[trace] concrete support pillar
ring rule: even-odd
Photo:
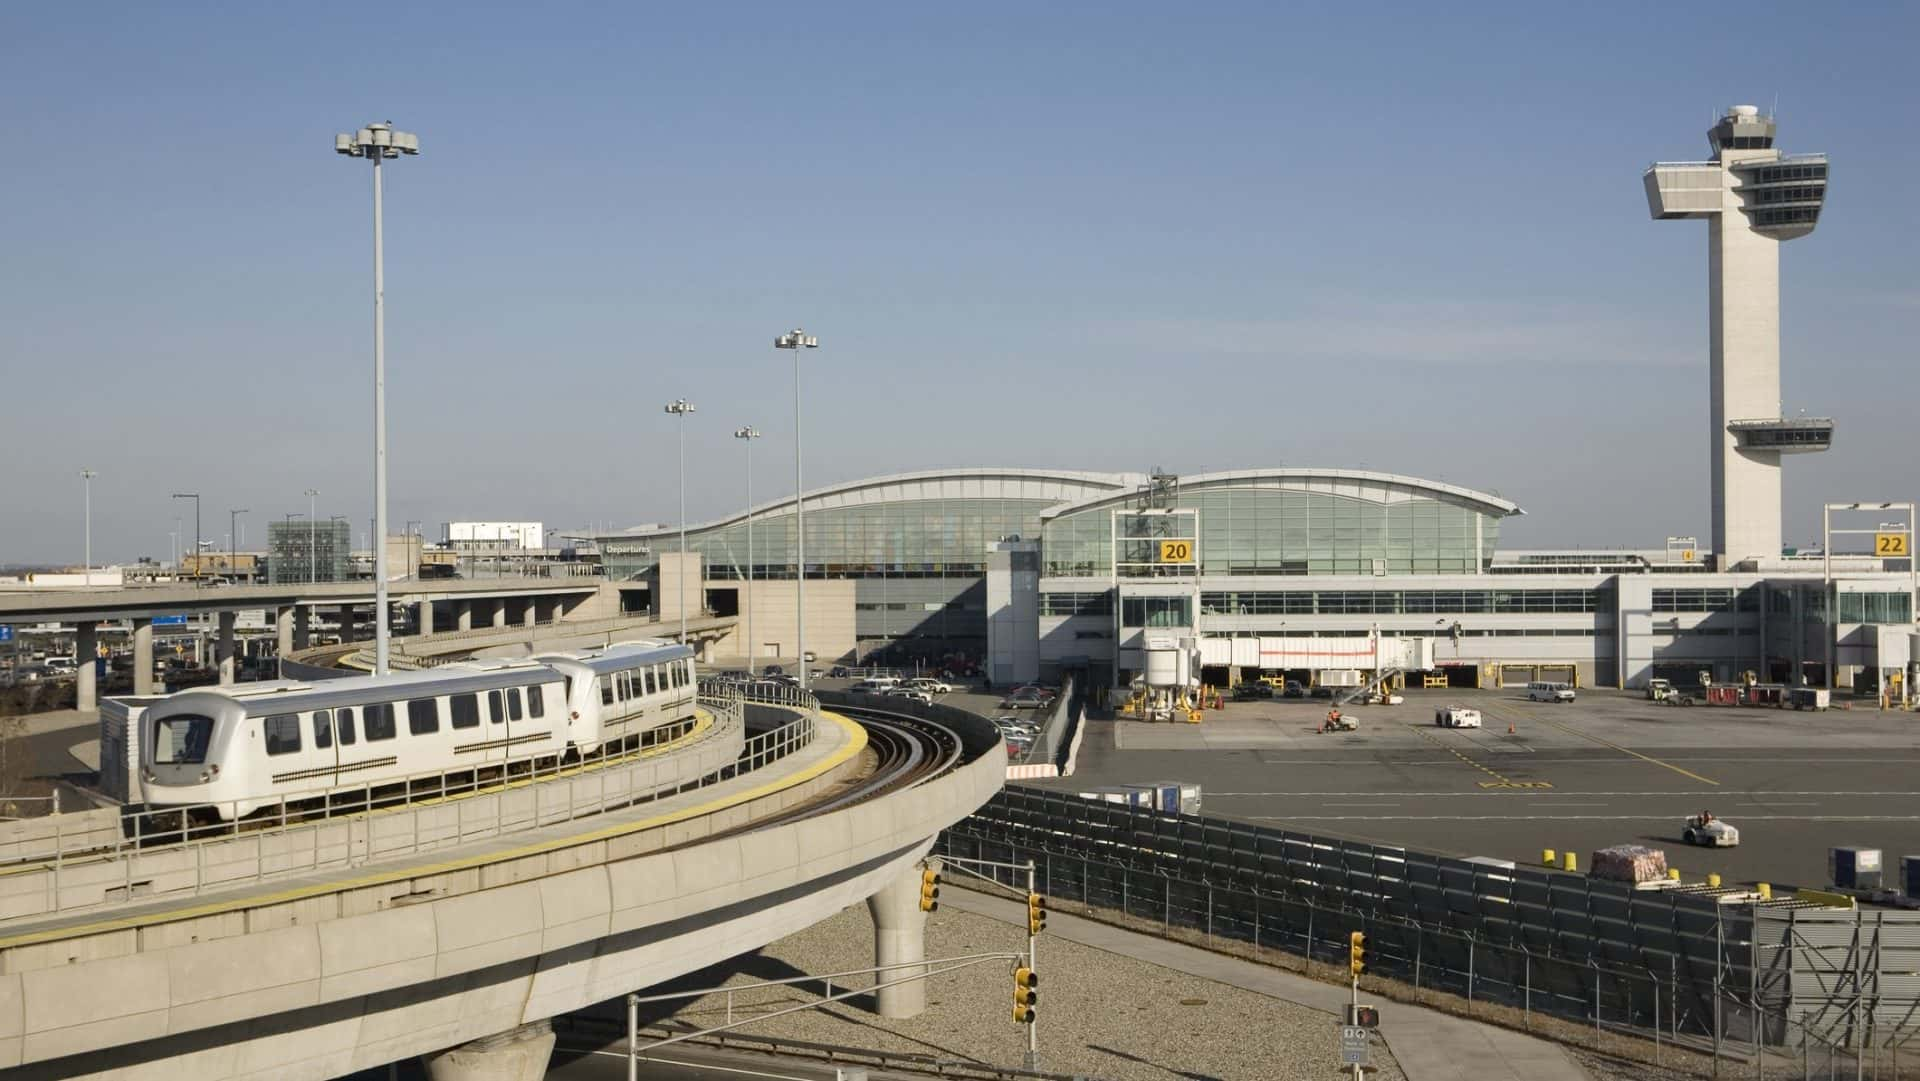
[[[347,643],[357,641],[356,610],[350,606],[344,606],[338,610],[337,622],[341,641]]]
[[[507,610],[507,602],[505,598],[496,598],[491,603],[491,625],[497,628],[504,628],[508,625]]]
[[[76,682],[76,708],[81,711],[94,710],[98,705],[95,655],[97,651],[97,623],[93,621],[85,621],[75,624],[75,653],[77,669]]]
[[[470,600],[460,600],[453,602],[456,615],[456,629],[462,631],[471,630],[473,625],[474,602]]]
[[[550,1022],[544,1020],[421,1058],[432,1081],[540,1081],[545,1075],[556,1039]]]
[[[432,599],[422,599],[418,604],[418,611],[417,620],[420,634],[427,635],[435,633],[434,622],[434,605]]]
[[[295,605],[293,615],[293,649],[300,650],[308,648],[310,641],[311,606],[305,605]]]
[[[131,620],[132,628],[134,695],[151,695],[155,691],[154,668],[154,639],[151,618],[135,618]]]
[[[921,867],[917,864],[867,900],[875,931],[875,965],[888,965],[923,961],[925,956],[925,914],[920,908]],[[889,1018],[912,1018],[925,1010],[926,993],[924,979],[879,989],[875,994],[875,1010],[878,1016]],[[899,979],[926,969],[901,968],[875,974],[877,982]]]
[[[528,597],[521,600],[521,625],[528,628],[535,627],[538,622],[538,597]]]
[[[295,608],[291,606],[279,606],[274,611],[277,639],[277,651],[282,657],[291,652],[294,647],[294,620]]]
[[[230,611],[217,612],[218,628],[216,646],[216,655],[220,685],[230,685],[236,682],[236,651],[235,628],[237,613]]]

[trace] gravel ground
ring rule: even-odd
[[[1255,1081],[1334,1076],[1339,1059],[1337,1027],[1333,1015],[1053,938],[1040,942],[1039,1032],[1043,1070],[1111,1081]],[[754,1034],[965,1059],[1018,1067],[1025,1051],[1025,1028],[1009,1019],[1012,986],[1007,962],[992,961],[932,980],[928,988],[928,1010],[917,1019],[883,1020],[847,1004],[803,1011],[747,1028]],[[728,966],[733,984],[872,965],[872,929],[864,906],[858,906]],[[928,919],[928,954],[934,958],[1022,948],[1025,940],[1003,922],[943,909]],[[807,993],[779,990],[737,995],[736,1010],[745,1013],[749,1002],[769,1008],[818,999],[818,984]],[[711,995],[678,1011],[681,1021],[721,1023],[725,998]],[[1373,1081],[1404,1081],[1383,1045],[1375,1044]]]

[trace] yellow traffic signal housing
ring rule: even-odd
[[[1357,977],[1365,974],[1368,968],[1367,951],[1367,935],[1363,932],[1355,931],[1350,934],[1350,969],[1352,976]]]
[[[1015,969],[1014,978],[1012,1017],[1015,1022],[1028,1024],[1033,1023],[1035,1016],[1034,1008],[1038,998],[1036,988],[1038,981],[1038,974],[1032,970],[1023,966]]]
[[[939,873],[934,869],[929,867],[923,869],[919,905],[920,909],[924,912],[934,912],[938,906],[937,900],[939,896]]]
[[[1028,919],[1028,927],[1030,936],[1037,936],[1045,930],[1047,912],[1044,898],[1036,893],[1030,893],[1027,897]]]

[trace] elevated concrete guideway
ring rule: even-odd
[[[168,900],[138,899],[94,911],[0,924],[0,1064],[22,1077],[324,1078],[421,1054],[436,1078],[478,1077],[510,1060],[544,1062],[548,1017],[654,984],[768,943],[911,878],[939,831],[973,811],[1001,786],[1005,752],[983,721],[979,732],[922,727],[929,742],[944,730],[949,751],[887,753],[913,731],[820,713],[816,738],[768,766],[625,809],[414,855]],[[882,947],[899,949],[892,920]]]
[[[295,606],[371,605],[375,600],[373,582],[334,583],[228,586],[210,588],[172,587],[121,587],[0,593],[0,624],[115,620],[192,613],[264,610]],[[594,596],[603,583],[598,579],[507,578],[499,579],[431,579],[390,582],[389,602],[400,605],[431,601],[544,597],[582,599]]]

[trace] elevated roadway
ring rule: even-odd
[[[0,922],[0,1064],[21,1077],[325,1078],[422,1054],[435,1078],[530,1076],[553,1042],[546,1018],[674,977],[785,936],[861,899],[870,902],[880,962],[919,960],[918,865],[940,830],[974,810],[1000,787],[1005,755],[989,726],[824,713],[808,701],[734,706],[716,699],[703,730],[659,753],[409,804],[213,838],[94,854],[69,868],[23,858],[0,875],[0,902],[18,915]],[[881,1012],[916,1012],[918,985],[881,994]]]

